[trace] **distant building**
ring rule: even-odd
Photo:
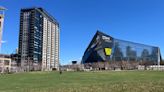
[[[12,55],[6,54],[0,54],[0,73],[7,73],[11,72],[9,73],[13,72],[11,73],[18,72],[22,72],[19,70],[21,70],[17,65],[17,54],[10,54]]]
[[[3,30],[4,18],[4,12],[6,9],[5,8],[0,6],[0,53],[1,51],[2,38]]]
[[[0,54],[0,73],[6,73],[11,71],[11,60],[10,55],[2,54]]]
[[[20,18],[20,25],[19,42],[19,46],[18,50],[19,58],[18,62],[22,68],[26,69],[27,68],[28,70],[30,66],[36,65],[40,66],[42,70],[46,70],[47,71],[52,70],[52,68],[54,68],[58,69],[59,67],[59,23],[49,14],[44,10],[41,8],[24,8],[26,9],[21,9]],[[28,68],[27,67],[28,65]]]
[[[138,65],[142,65],[146,66],[153,65],[158,65],[163,64],[159,47],[146,45],[132,42],[122,40],[114,38],[110,36],[99,31],[97,31],[97,32],[93,38],[89,45],[84,53],[82,60],[82,64],[84,64],[85,68],[89,68],[106,69],[114,69],[118,68],[125,69],[133,69],[137,68]]]

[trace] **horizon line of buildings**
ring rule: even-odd
[[[42,8],[33,7],[31,8],[24,8],[20,10],[20,19],[19,38],[18,51],[16,51],[17,53],[9,55],[0,54],[0,72],[4,72],[5,70],[12,71],[11,65],[12,66],[18,66],[18,71],[31,71],[40,70],[44,71],[59,70],[59,61],[60,33],[60,29],[58,21]],[[111,36],[106,34],[99,31],[97,31],[92,40],[88,46],[82,58],[81,65],[83,64],[85,69],[89,68],[100,69],[113,69],[117,68],[126,69],[135,69],[140,65],[148,66],[151,65],[164,65],[160,51],[159,47],[152,46],[131,42],[122,40],[114,38]],[[4,13],[4,9],[6,8],[0,8],[1,11],[2,9],[2,13],[0,13],[0,40],[1,41],[3,29]],[[0,42],[0,46],[1,46],[1,42]]]

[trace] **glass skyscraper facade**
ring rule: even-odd
[[[163,63],[161,59],[160,49],[158,47],[141,44],[127,41],[116,39],[108,35],[98,31],[93,38],[91,42],[85,52],[82,59],[82,63],[85,64],[89,64],[91,65],[97,63],[102,63],[104,62],[112,65],[112,64],[116,66],[122,66],[121,64],[125,63],[131,65],[159,65]],[[105,67],[105,64],[104,65]]]
[[[58,68],[59,60],[59,23],[49,14],[44,10],[41,8],[24,8],[26,9],[21,9],[20,18],[20,24],[19,43],[19,47],[18,51],[19,57],[19,61],[18,63],[24,68],[26,68],[26,66],[33,66],[33,64],[39,64],[42,70],[52,70],[52,68]]]

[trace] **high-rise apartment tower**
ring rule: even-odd
[[[24,8],[26,9],[21,9],[20,18],[20,24],[19,43],[19,48],[18,50],[19,58],[18,62],[21,67],[25,69],[29,69],[31,70],[36,64],[40,66],[43,71],[46,70],[58,69],[59,67],[59,23],[49,14],[44,10],[41,8]]]

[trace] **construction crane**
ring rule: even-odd
[[[2,38],[3,30],[4,18],[6,8],[5,8],[1,6],[0,7],[0,53],[1,51]]]

